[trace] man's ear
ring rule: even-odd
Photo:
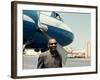
[[[49,47],[49,42],[48,44],[48,49]]]

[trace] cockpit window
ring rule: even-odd
[[[63,21],[59,14],[55,12],[52,12],[51,17],[55,18],[63,22]]]

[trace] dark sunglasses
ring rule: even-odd
[[[51,45],[55,44],[56,45],[58,43],[49,43],[49,45]]]

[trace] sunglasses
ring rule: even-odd
[[[49,45],[51,45],[55,44],[56,45],[58,43],[49,43]]]

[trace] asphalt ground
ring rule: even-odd
[[[91,65],[91,60],[90,59],[82,58],[67,58],[66,63],[64,67],[76,67],[89,66]],[[23,69],[36,69],[37,67],[38,60],[38,56],[31,56],[23,55]]]

